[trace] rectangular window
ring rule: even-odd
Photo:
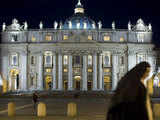
[[[88,37],[88,40],[92,40],[92,36],[90,34]]]
[[[36,41],[36,37],[32,36],[31,41],[34,42]]]
[[[64,35],[63,38],[63,40],[68,40],[68,36],[66,35]]]
[[[105,68],[104,71],[105,73],[109,73],[110,71],[110,69],[109,68]]]
[[[110,41],[110,36],[104,36],[104,41]]]
[[[120,37],[120,42],[124,42],[124,37]]]
[[[50,35],[46,35],[45,39],[47,40],[45,41],[51,41],[52,40],[52,36]]]
[[[88,72],[92,72],[92,69],[88,69]]]
[[[52,69],[48,68],[46,70],[47,73],[51,73],[52,71]]]
[[[64,72],[68,72],[68,69],[64,69]]]

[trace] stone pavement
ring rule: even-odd
[[[1,98],[0,101],[0,120],[42,120],[89,120],[93,119],[100,120],[105,120],[107,108],[108,99],[104,98],[95,98],[91,97],[87,98],[88,97],[78,98],[63,98],[45,97],[40,99],[39,101],[45,103],[47,108],[47,117],[43,118],[40,118],[36,117],[36,110],[34,110],[31,97],[26,97],[28,98]],[[77,112],[78,115],[74,118],[67,117],[67,104],[71,102],[73,102],[77,104],[78,111]],[[6,115],[8,115],[7,106],[9,102],[14,102],[16,105],[16,115],[14,118],[10,118]]]
[[[0,120],[94,120],[105,120],[106,116],[107,108],[109,104],[109,97],[99,96],[84,96],[76,98],[72,97],[64,97],[44,96],[39,99],[39,102],[42,102],[46,104],[47,110],[47,117],[43,118],[36,117],[36,109],[35,111],[33,105],[32,101],[32,97],[18,97],[0,98]],[[73,102],[77,104],[78,112],[76,117],[70,118],[72,117],[67,117],[67,104],[71,102]],[[7,106],[9,102],[14,102],[16,105],[16,116],[14,117],[9,118],[8,115]],[[156,102],[160,101],[160,99],[155,99]],[[155,120],[160,120],[160,118],[156,118]]]

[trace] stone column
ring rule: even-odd
[[[68,73],[68,90],[73,90],[73,81],[72,68],[72,57],[73,56],[69,55],[69,60]]]
[[[60,52],[58,55],[58,90],[63,90],[63,86],[62,75],[62,54]]]
[[[82,77],[83,75],[82,81],[83,79],[82,84],[82,91],[87,91],[87,82],[88,84],[87,77],[87,55],[84,55],[83,58],[83,64]]]
[[[118,80],[118,75],[117,77],[118,69],[118,56],[115,54],[113,54],[112,57],[112,90],[115,90],[117,86]]]
[[[99,90],[104,90],[104,87],[103,84],[104,86],[102,78],[103,73],[102,66],[102,55],[100,53],[99,58],[99,67],[98,65],[99,69]]]
[[[91,90],[97,90],[97,53],[94,53],[93,56],[93,89]]]
[[[43,90],[43,55],[41,52],[38,57],[38,87],[37,85],[38,90]]]
[[[21,80],[20,78],[21,82],[21,88],[20,86],[21,90],[25,91],[27,88],[27,54],[25,53],[26,54],[22,54],[21,59],[22,63],[21,66],[22,64],[21,69]]]
[[[137,62],[136,58],[136,54],[134,52],[130,51],[128,51],[128,71],[132,69],[136,64],[136,60]]]
[[[53,88],[52,86],[52,90],[56,90],[57,88],[56,74],[56,53],[53,57],[53,76],[52,80],[53,79],[52,84]]]

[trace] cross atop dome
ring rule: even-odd
[[[78,2],[75,9],[75,14],[80,13],[84,14],[82,13],[84,13],[84,9],[82,3],[81,5],[81,0],[78,0]]]
[[[81,6],[82,6],[81,1],[82,0],[78,0],[78,4],[76,5]]]

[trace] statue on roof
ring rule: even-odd
[[[57,29],[58,28],[58,24],[55,20],[54,25],[54,29]]]
[[[98,23],[98,28],[101,29],[102,27],[102,22],[100,20]]]
[[[39,25],[39,28],[42,29],[43,29],[43,25],[42,20]]]
[[[24,30],[27,30],[28,29],[28,25],[26,21],[24,23]]]
[[[142,19],[140,18],[137,22],[136,26],[136,30],[141,30],[145,31],[146,29],[146,27]]]
[[[95,29],[96,27],[95,22],[92,23],[92,28]]]
[[[59,23],[59,29],[62,29],[63,24],[62,21]]]
[[[152,25],[150,23],[148,26],[148,30],[151,31],[152,31]]]
[[[68,21],[69,27],[69,29],[72,29],[72,21]]]
[[[81,6],[82,4],[81,5],[81,0],[78,0],[78,4],[77,5]]]
[[[3,21],[2,30],[3,31],[7,30],[6,29],[6,25]]]
[[[112,29],[115,30],[115,22],[113,20],[112,25]]]
[[[131,22],[129,20],[128,25],[128,30],[131,31]]]
[[[11,28],[13,30],[18,30],[19,31],[21,29],[20,24],[19,24],[17,19],[13,19],[12,21]]]

